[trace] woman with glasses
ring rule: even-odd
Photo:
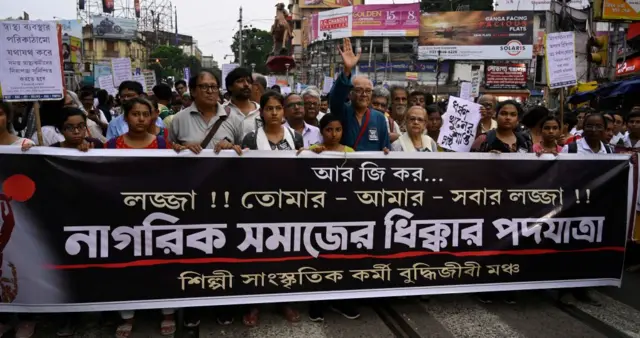
[[[417,152],[438,152],[438,147],[435,141],[429,136],[425,134],[426,126],[427,128],[428,116],[426,110],[420,106],[413,106],[407,111],[406,122],[407,123],[406,127],[407,131],[397,140],[391,144],[392,151]]]
[[[562,153],[594,154],[602,154],[611,153],[611,149],[602,142],[605,138],[605,132],[608,125],[607,119],[601,113],[589,112],[584,118],[582,138],[566,145],[562,149]]]
[[[93,148],[103,148],[104,144],[98,139],[87,137],[87,117],[81,109],[70,107],[66,107],[61,110],[62,118],[57,127],[64,137],[64,141],[58,142],[51,145],[52,147],[71,148],[77,149],[85,152]]]

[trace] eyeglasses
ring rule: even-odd
[[[318,102],[316,102],[306,101],[308,102],[304,102],[304,106],[313,107],[314,107],[318,106]]]
[[[586,125],[582,128],[586,131],[601,131],[605,129],[604,125]]]
[[[73,132],[77,131],[80,132],[84,131],[87,127],[86,124],[80,124],[78,125],[64,125],[63,127],[63,131],[66,132]]]
[[[422,123],[425,122],[425,119],[420,117],[413,117],[413,116],[408,118],[410,122],[418,122]]]
[[[219,86],[215,85],[211,85],[201,84],[197,85],[197,86],[201,91],[208,92],[208,91],[215,92],[219,90]]]
[[[305,103],[301,102],[291,102],[293,103],[289,103],[285,106],[288,108],[304,107]]]
[[[355,93],[358,95],[366,94],[367,95],[371,95],[373,91],[372,89],[356,88],[354,88],[353,91]]]

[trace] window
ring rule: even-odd
[[[115,50],[115,42],[113,41],[106,41],[106,50],[110,52],[116,51]]]

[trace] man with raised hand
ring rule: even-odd
[[[366,76],[352,76],[352,71],[359,61],[361,54],[355,54],[349,38],[344,38],[343,43],[343,48],[338,47],[343,61],[344,69],[335,82],[330,95],[330,111],[341,119],[343,127],[343,144],[351,147],[356,151],[383,151],[387,152],[390,147],[390,142],[386,119],[383,113],[374,109],[370,109],[373,90],[373,83]],[[351,103],[345,103],[348,97]]]

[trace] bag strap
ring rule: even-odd
[[[577,153],[577,143],[573,142],[569,144],[568,145],[568,153]]]
[[[220,116],[201,143],[201,148],[205,149],[210,142],[221,125],[227,118],[231,111],[229,107],[225,106],[224,108],[227,115],[225,116]]]
[[[362,125],[360,131],[352,148],[356,151],[357,151],[357,147],[365,132],[368,127],[369,122],[371,113],[369,109],[365,112],[365,120]]]

